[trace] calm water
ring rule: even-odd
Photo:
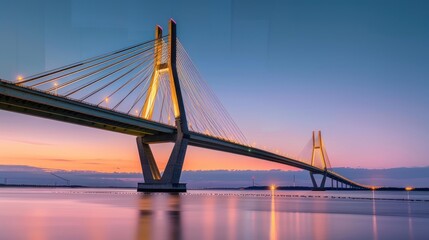
[[[280,191],[190,191],[186,194],[175,195],[165,194],[143,194],[130,190],[92,189],[10,189],[0,189],[0,239],[32,239],[36,240],[47,239],[151,239],[429,239],[429,194],[416,192],[334,192]]]

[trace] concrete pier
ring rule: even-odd
[[[139,192],[186,192],[186,183],[138,183],[137,190]]]

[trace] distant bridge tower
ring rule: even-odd
[[[322,169],[324,173],[314,173],[310,171],[310,175],[314,189],[315,190],[324,190],[327,174],[328,166],[330,165],[329,162],[325,147],[324,146],[322,138],[321,131],[313,131],[312,138],[312,146],[311,165]],[[314,176],[316,174],[320,174],[322,175],[322,179],[320,185],[318,185]],[[317,159],[320,159],[320,161],[316,162]]]
[[[161,81],[167,78],[161,79],[162,74],[168,74],[169,83],[177,132],[172,135],[157,135],[137,137],[137,142],[141,164],[145,183],[138,183],[138,191],[150,192],[151,191],[158,192],[162,191],[171,192],[182,192],[186,191],[186,184],[179,183],[189,139],[189,133],[187,120],[178,75],[176,63],[177,59],[177,54],[176,50],[177,44],[176,24],[172,18],[169,22],[168,51],[166,60],[162,58],[163,54],[162,29],[160,26],[156,26],[155,34],[156,42],[154,57],[154,67],[148,91],[143,108],[140,116],[146,119],[151,119],[154,110],[156,98]],[[170,142],[175,141],[175,143],[162,177],[159,170],[149,144],[154,143]]]

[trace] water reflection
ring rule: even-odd
[[[226,211],[227,211],[227,218],[228,226],[236,226],[238,223],[237,213],[236,209],[238,208],[237,203],[237,198],[230,198],[229,197],[227,205],[228,204]],[[235,227],[230,229],[232,230],[230,231],[228,231],[228,236],[227,234],[228,239],[236,239],[237,237],[237,228]]]
[[[312,238],[316,239],[320,239],[322,240],[326,239],[326,237],[328,233],[327,228],[329,225],[328,220],[326,216],[326,214],[320,214],[327,211],[327,202],[314,200],[310,202],[312,206],[312,208],[316,210],[317,211],[312,218],[313,223],[312,221],[313,232],[314,234]]]
[[[411,211],[412,213],[411,208],[411,203],[410,201],[407,202],[408,218],[408,225],[409,239],[414,239],[413,228],[413,221]],[[409,192],[407,192],[408,197],[408,201],[409,199]]]
[[[31,214],[29,221],[33,221],[35,223],[31,226],[29,233],[28,237],[29,237],[34,240],[42,240],[47,238],[46,219],[46,212],[40,209],[35,209]],[[40,219],[39,220],[39,221],[36,220]]]
[[[375,196],[375,192],[373,189],[372,192],[372,215],[373,233],[373,239],[376,240],[378,239],[377,219],[376,206]]]
[[[271,190],[271,203],[270,220],[270,240],[274,240],[277,239],[277,235],[276,224],[277,226],[276,220],[276,216],[275,199],[275,190]]]
[[[179,194],[141,194],[138,200],[138,204],[139,214],[138,213],[137,239],[141,240],[152,239],[170,239],[177,240],[182,239],[181,226],[181,199]]]
[[[65,240],[84,239],[125,239],[208,239],[341,239],[426,239],[429,234],[429,202],[377,200],[387,194],[391,195],[396,193],[372,192],[372,200],[368,192],[361,193],[364,199],[310,197],[308,192],[299,193],[300,197],[286,197],[298,194],[278,190],[265,192],[261,191],[248,193],[241,191],[193,191],[187,194],[176,195],[172,194],[140,194],[132,191],[108,190],[68,190],[46,192],[17,189],[19,190],[0,191],[0,239],[60,239]]]
[[[201,213],[199,221],[203,223],[200,227],[196,232],[192,232],[192,237],[194,238],[198,238],[198,233],[202,235],[204,239],[208,239],[209,240],[214,239],[215,232],[216,226],[216,199],[212,197],[208,196],[209,197],[203,197],[201,200],[206,207],[207,205],[207,208],[205,208],[203,213]]]

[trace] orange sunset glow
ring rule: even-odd
[[[429,19],[429,0],[290,1],[270,0],[175,1],[97,0],[0,0],[0,240],[28,239],[33,240],[174,240],[321,239],[338,240],[429,239]]]
[[[135,137],[106,131],[57,122],[49,120],[27,116],[20,116],[21,127],[16,127],[12,121],[5,121],[1,127],[0,145],[3,147],[0,153],[1,164],[12,165],[25,165],[51,169],[95,171],[102,172],[141,172]],[[244,170],[260,170],[281,169],[285,170],[293,168],[284,165],[236,155],[193,147],[189,147],[183,170],[215,170],[219,169]],[[161,172],[165,166],[173,144],[159,144],[152,147]],[[37,125],[49,125],[49,131],[45,131]],[[32,141],[31,135],[43,136]],[[13,113],[6,113],[12,119]]]

